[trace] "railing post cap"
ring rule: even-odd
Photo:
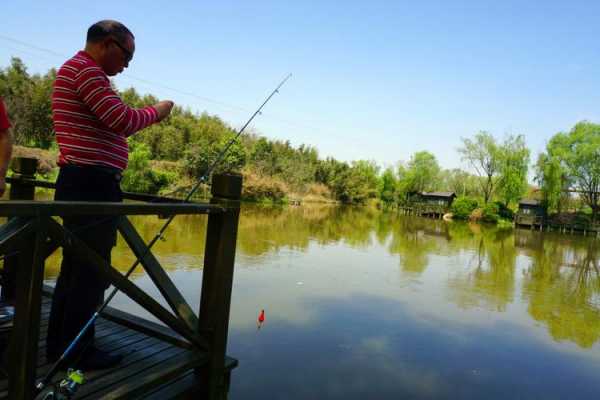
[[[215,197],[219,197],[229,199],[238,200],[241,198],[242,184],[242,174],[230,174],[214,174],[212,178],[211,194]]]

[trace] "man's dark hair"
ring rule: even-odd
[[[109,36],[115,37],[120,43],[125,43],[129,35],[133,40],[135,37],[127,27],[118,21],[110,20],[102,20],[92,25],[88,30],[86,39],[88,43],[97,43]]]

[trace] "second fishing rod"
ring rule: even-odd
[[[45,376],[35,385],[38,393],[45,389],[61,366],[70,355],[84,335],[94,324],[101,313],[109,304],[119,290],[115,287],[106,299],[88,321]],[[216,158],[198,180],[182,202],[188,202],[193,196],[201,185],[204,184],[215,169],[220,163],[231,147],[257,115],[261,113],[262,109],[279,90],[291,76],[289,73],[270,94],[259,107],[226,145]],[[145,258],[149,253],[154,244],[163,237],[164,233],[176,215],[171,215],[166,221],[158,232],[148,244],[144,253],[141,257],[137,258],[124,276],[125,278],[129,277],[140,263],[140,260]]]

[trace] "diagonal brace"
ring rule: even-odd
[[[118,219],[118,228],[121,234],[154,283],[161,293],[173,311],[177,315],[184,321],[191,330],[196,330],[198,326],[198,319],[185,299],[150,250],[126,216],[123,216]]]
[[[36,229],[37,223],[34,219],[28,218],[14,217],[0,227],[0,254],[5,254],[17,249],[19,249],[20,245],[24,239],[29,239],[29,235]]]
[[[176,332],[200,348],[206,349],[207,347],[204,341],[200,338],[182,322],[137,286],[124,277],[124,276],[73,234],[65,229],[54,220],[50,220],[48,229],[52,239],[59,243],[65,248],[70,250],[78,257],[91,264],[96,268],[118,289]]]

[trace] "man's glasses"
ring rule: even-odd
[[[133,53],[127,49],[115,39],[112,39],[112,42],[116,44],[120,49],[123,53],[125,56],[127,64],[128,63],[132,60],[133,56]]]

